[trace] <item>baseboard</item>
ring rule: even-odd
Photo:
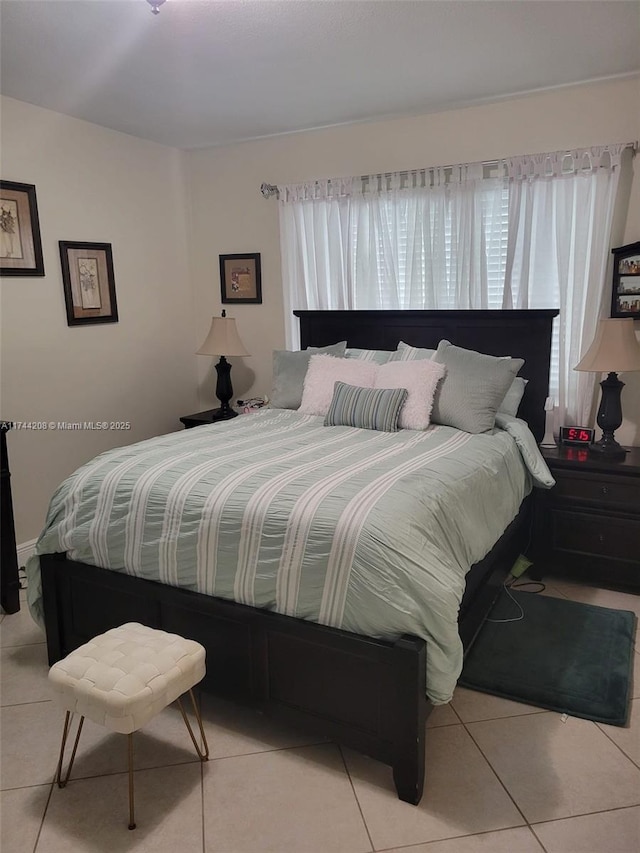
[[[24,567],[27,560],[31,557],[35,550],[37,539],[33,539],[17,546],[17,552],[18,564],[20,568]]]

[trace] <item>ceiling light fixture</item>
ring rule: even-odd
[[[147,0],[147,1],[151,7],[151,12],[155,15],[159,14],[159,7],[164,4],[165,0]]]

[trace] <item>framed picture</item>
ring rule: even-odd
[[[233,304],[249,303],[262,304],[260,253],[249,253],[247,254],[228,254],[219,256],[220,262],[221,291],[222,303]]]
[[[640,318],[640,241],[635,243],[612,250],[614,256],[612,302],[611,317],[625,317]]]
[[[45,276],[35,189],[34,185],[1,180],[0,185],[0,276]]]
[[[64,291],[68,325],[79,325],[117,322],[118,318],[111,244],[79,242],[59,241]]]

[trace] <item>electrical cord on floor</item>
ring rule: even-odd
[[[524,618],[524,611],[520,604],[513,596],[510,591],[509,587],[505,581],[503,588],[507,595],[513,602],[516,606],[519,612],[519,615],[515,617],[502,619],[495,619],[487,617],[485,621],[493,623],[508,623],[520,621]]]
[[[540,581],[527,581],[517,582],[517,578],[509,575],[503,585],[504,591],[517,607],[519,612],[518,616],[502,619],[493,619],[488,617],[485,621],[495,623],[507,623],[521,621],[525,615],[524,610],[521,605],[510,592],[511,589],[524,589],[535,585],[538,589],[528,590],[533,594],[538,594],[544,591],[546,587],[544,583]]]

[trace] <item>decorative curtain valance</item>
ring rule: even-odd
[[[600,169],[612,169],[621,165],[621,153],[629,144],[615,144],[611,145],[541,154],[527,155],[508,158],[504,161],[507,172],[509,178],[518,180],[555,177],[582,173],[586,174],[594,172]]]
[[[600,169],[612,169],[620,166],[622,151],[628,147],[636,148],[633,142],[586,148],[509,157],[502,160],[432,167],[422,169],[348,177],[330,178],[279,186],[262,184],[261,191],[266,198],[277,194],[282,203],[292,203],[311,200],[339,199],[356,195],[366,195],[417,189],[435,188],[500,177],[518,180],[553,177],[581,173],[588,173]]]

